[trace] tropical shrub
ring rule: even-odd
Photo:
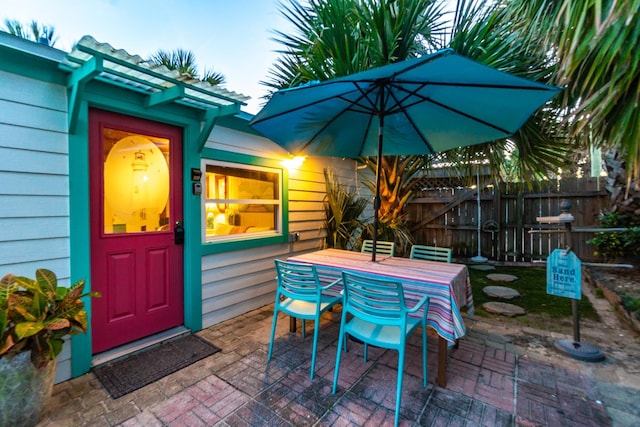
[[[355,188],[343,185],[336,178],[332,171],[325,169],[324,172],[326,187],[326,194],[324,199],[326,242],[326,247],[330,248],[345,249],[354,249],[357,238],[365,224],[362,222],[361,217],[367,205],[367,201],[364,197],[359,197]]]
[[[596,245],[597,249],[594,253],[607,259],[626,258],[632,257],[640,255],[640,218],[620,214],[616,212],[602,214],[599,219],[599,223],[602,228],[626,228],[626,231],[615,231],[599,232],[591,239],[587,240],[588,244]]]
[[[95,292],[83,293],[85,281],[81,279],[68,288],[57,285],[56,275],[51,270],[37,269],[35,279],[7,274],[0,281],[0,358],[15,356],[22,352],[31,351],[31,361],[36,368],[44,367],[62,352],[63,338],[67,335],[87,333],[87,315],[82,298],[88,296],[101,296]]]

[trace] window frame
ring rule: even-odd
[[[231,153],[219,150],[204,148],[201,158],[200,165],[202,173],[202,192],[200,196],[200,237],[203,255],[232,251],[279,244],[288,242],[288,173],[281,163],[275,160],[236,153]],[[206,182],[206,175],[207,165],[212,165],[251,170],[260,170],[278,174],[280,179],[279,186],[280,203],[276,220],[279,229],[271,231],[234,234],[212,238],[207,238],[206,233],[207,221],[206,205],[207,201],[219,199],[207,199]]]

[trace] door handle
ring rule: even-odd
[[[184,226],[183,228],[183,223],[180,221],[176,221],[174,231],[174,242],[179,245],[184,243],[185,233]]]

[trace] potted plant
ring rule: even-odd
[[[50,396],[54,379],[56,359],[62,350],[65,336],[87,332],[87,316],[82,298],[88,296],[100,296],[96,292],[83,293],[84,280],[80,280],[69,287],[58,287],[56,275],[52,271],[44,269],[37,269],[35,279],[7,274],[0,281],[0,425],[27,426],[36,424],[40,418],[46,399]]]

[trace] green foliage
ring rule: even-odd
[[[324,173],[326,186],[326,194],[324,200],[325,217],[326,245],[329,248],[350,249],[354,247],[357,236],[364,225],[361,221],[360,218],[367,204],[367,199],[357,196],[357,192],[355,188],[345,186],[339,182],[331,171],[325,169]]]
[[[6,30],[8,33],[25,39],[44,44],[53,47],[57,41],[57,37],[55,34],[55,28],[52,26],[40,25],[37,21],[33,20],[30,24],[24,25],[16,19],[5,18],[4,22]]]
[[[159,65],[163,65],[170,70],[174,70],[178,72],[183,76],[192,79],[198,79],[207,82],[212,85],[225,84],[225,78],[223,74],[210,70],[204,70],[204,75],[200,77],[198,70],[195,55],[191,50],[177,49],[173,51],[158,50],[149,60]]]
[[[12,357],[21,352],[30,350],[32,363],[39,369],[58,356],[62,349],[64,336],[87,332],[88,321],[82,298],[89,296],[99,297],[100,293],[92,292],[82,294],[85,281],[81,280],[68,287],[58,287],[56,275],[51,270],[37,269],[35,279],[7,274],[0,281],[0,356]]]
[[[281,13],[294,29],[290,34],[276,32],[276,40],[283,48],[271,71],[269,81],[263,83],[272,91],[295,86],[312,81],[324,81],[419,56],[436,49],[444,32],[444,1],[427,0],[310,0],[304,3],[294,0],[290,0],[280,6]],[[405,179],[410,170],[414,175],[419,166],[418,157],[407,157],[402,158],[386,157],[382,166],[380,224],[378,238],[396,242],[400,251],[412,243],[411,235],[405,226],[407,213],[404,208],[412,193],[409,180]],[[346,245],[353,236],[352,232],[357,226],[342,219],[342,225],[328,223],[328,245]],[[371,238],[372,223],[364,225],[362,238]]]
[[[514,17],[514,3],[488,0],[474,0],[458,3],[459,8],[452,36],[448,46],[463,55],[493,68],[524,78],[546,84],[552,84],[551,78],[555,69],[555,63],[545,44],[545,40],[539,32],[526,28]],[[557,172],[559,168],[567,169],[572,150],[559,124],[559,109],[552,108],[557,101],[554,97],[547,106],[536,111],[511,138],[452,150],[442,155],[443,160],[459,166],[463,175],[475,175],[473,164],[486,161],[495,181],[517,181],[529,183],[549,176]]]
[[[621,302],[623,306],[628,312],[632,313],[636,312],[636,317],[640,320],[640,298],[634,298],[625,294],[621,294]]]
[[[511,11],[510,25],[518,27],[526,33],[540,35],[547,47],[545,52],[552,53],[556,67],[552,77],[555,84],[566,87],[559,98],[566,108],[565,122],[571,135],[584,141],[591,141],[600,146],[618,148],[627,155],[627,177],[640,178],[640,111],[638,107],[638,92],[640,85],[640,50],[637,46],[640,35],[640,0],[611,1],[599,0],[561,0],[557,1],[541,0],[500,0],[500,7]]]
[[[603,228],[627,228],[627,231],[598,232],[595,236],[587,241],[588,244],[597,245],[597,250],[593,253],[604,257],[609,260],[622,257],[632,257],[640,254],[640,218],[636,217],[631,217],[614,212],[601,215],[599,219],[600,226]]]
[[[262,83],[274,91],[286,87],[294,87],[307,82],[316,80],[323,81],[414,57],[436,48],[438,39],[443,32],[444,0],[309,0],[303,4],[297,0],[289,0],[280,4],[281,15],[289,22],[294,30],[290,33],[276,32],[275,41],[281,45],[280,55],[269,74],[269,80]]]
[[[415,195],[413,187],[421,176],[422,160],[417,156],[383,156],[381,160],[381,174],[380,179],[377,183],[380,188],[381,205],[379,211],[378,240],[392,241],[396,243],[397,255],[401,255],[407,252],[414,240],[407,226],[408,213],[406,207]],[[375,176],[377,168],[377,158],[368,158],[364,160],[367,166]],[[373,239],[373,224],[368,224],[362,234],[362,239]],[[375,195],[376,179],[365,179],[364,184]]]
[[[549,83],[555,69],[555,61],[541,36],[529,28],[515,27],[514,14],[492,0],[478,0],[458,3],[459,9],[453,23],[447,21],[444,0],[310,0],[306,2],[289,0],[280,6],[280,12],[293,28],[290,34],[276,31],[275,41],[281,45],[280,56],[269,73],[268,81],[262,82],[271,92],[313,81],[323,81],[419,56],[447,46],[466,56],[497,69],[544,83]],[[569,148],[563,134],[558,130],[557,109],[547,108],[539,111],[511,138],[454,151],[447,160],[460,165],[469,164],[471,160],[486,159],[499,178],[513,171],[523,181],[535,179],[566,167]],[[403,176],[406,161],[412,167],[424,159],[413,155],[399,159],[385,158],[382,171],[381,192],[380,239],[395,241],[400,251],[413,240],[405,225],[407,195],[412,192],[411,181],[394,178]],[[509,171],[504,171],[506,150],[515,153]],[[372,232],[370,223],[364,231],[363,237]]]

